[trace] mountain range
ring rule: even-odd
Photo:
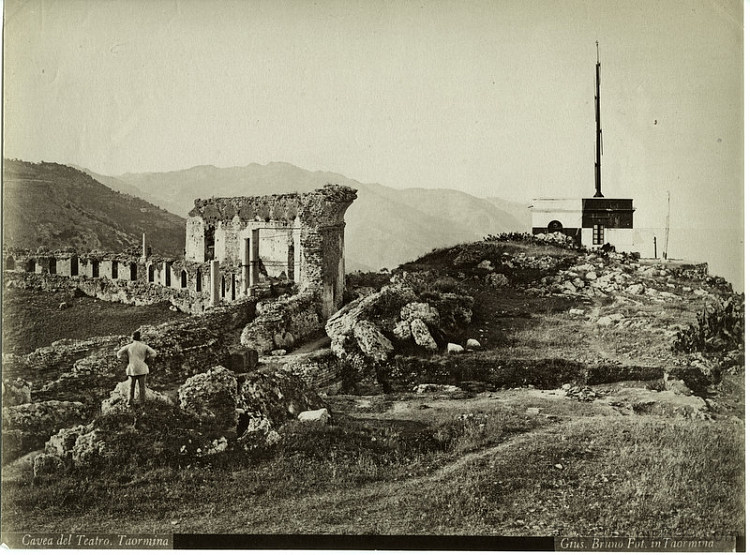
[[[184,219],[135,196],[119,193],[104,185],[87,174],[72,167],[49,162],[35,163],[5,159],[3,165],[3,214],[3,248],[19,248],[36,250],[41,247],[52,250],[71,247],[80,251],[93,250],[120,252],[140,248],[142,234],[146,232],[154,252],[160,254],[181,254],[184,248],[185,235]]]
[[[6,161],[5,179],[15,179],[22,165],[27,174],[23,187],[12,187],[13,216],[4,229],[17,232],[6,233],[6,240],[37,246],[40,240],[49,243],[68,238],[75,247],[99,242],[101,248],[137,244],[144,230],[155,251],[180,255],[184,247],[184,219],[197,198],[265,195],[289,192],[309,192],[330,182],[356,188],[359,196],[346,213],[346,244],[347,270],[377,270],[384,267],[390,268],[416,258],[432,249],[480,239],[488,234],[528,230],[526,205],[497,199],[481,199],[453,189],[397,189],[377,184],[364,184],[337,173],[306,170],[287,163],[273,162],[266,165],[252,164],[243,167],[219,168],[212,166],[199,166],[184,170],[159,173],[129,173],[117,176],[102,175],[82,168]],[[25,224],[15,206],[34,191],[32,183],[58,184],[48,203],[36,193],[32,202],[38,207],[40,214],[35,216],[41,225],[50,220],[49,230],[43,234],[23,231]],[[84,217],[86,210],[67,208],[67,204],[78,206],[89,198],[100,199],[89,211],[99,216],[97,221]],[[88,187],[98,186],[96,195],[82,195],[73,184],[82,185],[85,172]],[[141,202],[133,207],[137,214],[125,215],[121,206]],[[145,215],[158,217],[153,223],[153,229],[146,230]],[[117,208],[107,213],[106,204]],[[98,229],[107,222],[109,230]]]

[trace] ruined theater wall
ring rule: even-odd
[[[344,223],[336,226],[303,229],[301,243],[303,254],[301,274],[301,281],[316,285],[320,291],[321,316],[327,320],[343,303],[343,297],[345,281],[344,250]]]

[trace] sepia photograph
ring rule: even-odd
[[[736,0],[4,0],[2,54],[2,449],[0,543],[11,549],[326,549],[730,552],[745,550],[744,25],[746,2]]]

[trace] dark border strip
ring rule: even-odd
[[[552,537],[475,536],[426,536],[404,535],[273,535],[216,534],[173,534],[173,549],[300,549],[329,550],[333,549],[352,550],[396,550],[507,551],[554,551],[554,541]]]

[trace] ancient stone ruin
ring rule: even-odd
[[[212,415],[221,413],[222,435],[230,437],[223,428],[234,428],[245,434],[273,426],[306,410],[324,408],[314,389],[338,380],[338,362],[328,353],[316,351],[259,369],[257,356],[292,347],[324,333],[325,320],[342,306],[345,281],[344,252],[344,214],[356,197],[355,189],[331,184],[310,193],[196,200],[187,222],[185,257],[173,258],[151,255],[144,236],[142,252],[120,253],[6,250],[3,254],[4,286],[81,293],[104,300],[139,305],[168,301],[178,309],[192,314],[182,320],[141,328],[142,338],[159,352],[151,365],[150,397],[162,399],[181,388],[180,401],[201,418],[205,411],[194,408],[209,403]],[[81,340],[62,340],[27,354],[3,353],[4,461],[42,447],[50,436],[66,426],[77,426],[87,442],[92,436],[80,430],[94,415],[122,404],[123,364],[114,354],[129,338],[104,336]],[[202,398],[215,389],[203,383],[213,380],[241,401],[223,403],[221,394]],[[47,453],[45,457],[56,457],[53,466],[60,466],[62,453]],[[185,393],[197,387],[202,395]]]
[[[210,307],[242,298],[269,296],[272,281],[292,282],[301,290],[314,293],[318,314],[325,319],[342,306],[345,274],[344,257],[344,213],[356,198],[356,190],[345,186],[327,185],[312,192],[252,197],[197,199],[187,221],[185,256],[172,258],[150,254],[144,238],[142,254],[61,251],[57,252],[6,250],[2,256],[7,285],[43,287],[57,287],[63,278],[73,278],[77,287],[87,294],[105,300],[136,304],[146,304],[167,300],[184,312],[201,313]]]

